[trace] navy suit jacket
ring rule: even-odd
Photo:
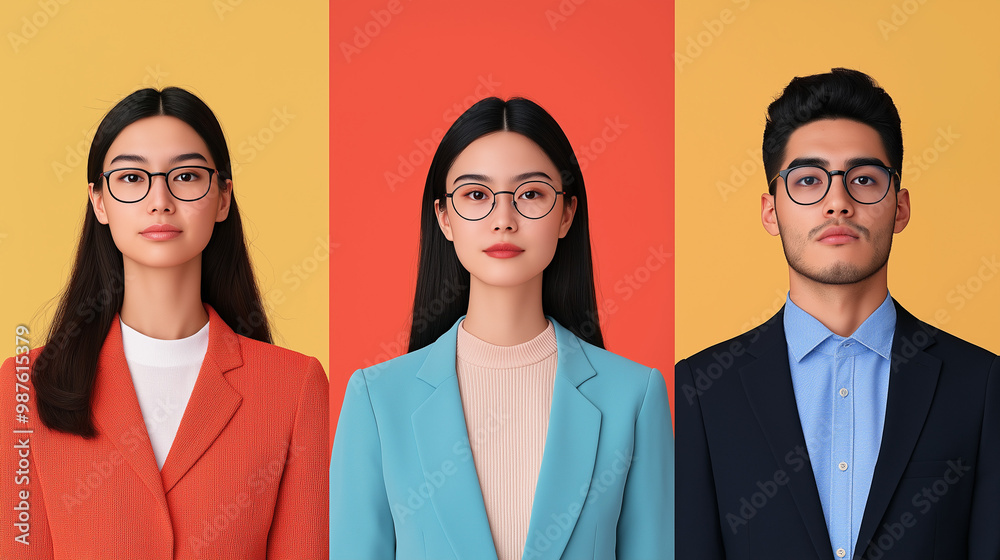
[[[676,367],[677,525],[677,558],[681,560],[750,559],[835,560],[795,401],[781,310],[763,325],[679,362]],[[895,302],[897,314],[883,436],[853,560],[1000,559],[1000,358],[918,320]]]

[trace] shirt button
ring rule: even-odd
[[[848,468],[848,464],[845,462],[841,462],[838,464],[838,468],[842,471],[846,471]]]
[[[849,393],[849,391],[845,388],[841,388],[839,391],[840,396],[843,397],[847,397]]]
[[[836,552],[837,556],[842,558],[846,556],[846,552],[845,549],[841,548],[838,548]]]

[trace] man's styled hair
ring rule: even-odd
[[[789,137],[797,128],[817,120],[836,118],[850,119],[872,127],[879,135],[889,159],[888,165],[902,172],[903,148],[900,117],[891,97],[868,75],[856,70],[841,68],[835,68],[829,73],[794,78],[768,107],[766,123],[763,136],[763,164],[768,180],[776,176],[785,156],[785,150]],[[772,181],[768,186],[770,195],[774,195],[777,181]],[[897,180],[896,189],[900,186]]]

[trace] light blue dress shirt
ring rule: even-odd
[[[881,305],[847,338],[836,335],[815,318],[804,311],[787,297],[783,320],[795,398],[835,558],[853,558],[856,543],[872,480],[883,431],[890,373],[891,349],[896,320],[896,309],[888,294]]]

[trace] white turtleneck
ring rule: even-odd
[[[151,338],[137,331],[120,321],[125,356],[158,467],[162,468],[178,429],[185,409],[192,392],[208,347],[209,333],[208,322],[195,334],[183,339],[167,340]]]

